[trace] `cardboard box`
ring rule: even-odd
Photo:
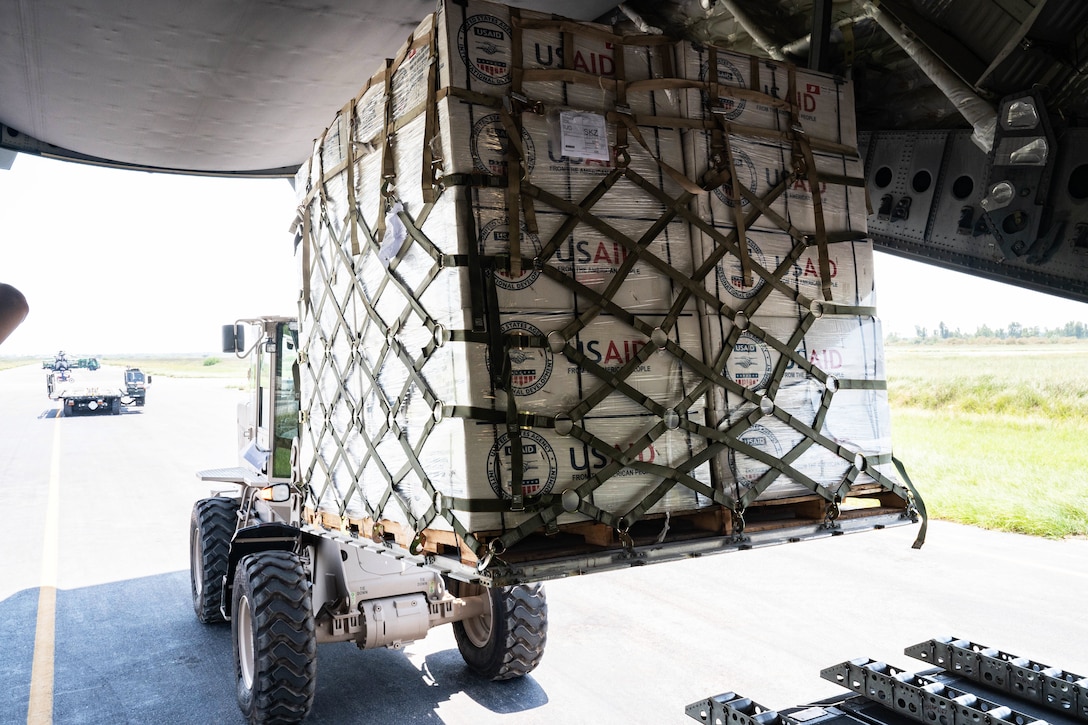
[[[745,285],[741,258],[732,252],[720,253],[724,245],[719,240],[701,232],[696,233],[697,259],[720,258],[712,271],[704,279],[706,288],[718,303],[734,310],[744,310],[750,318],[756,315],[771,317],[798,317],[810,311],[812,301],[829,301],[837,305],[872,306],[875,302],[873,292],[873,253],[871,241],[843,242],[828,245],[828,263],[831,299],[824,298],[818,246],[805,246],[786,234],[752,229],[746,235],[747,254],[753,272],[751,285]],[[737,238],[729,228],[722,228],[723,236]],[[797,255],[795,251],[799,244],[803,250]]]
[[[510,92],[516,64],[526,71],[572,70],[585,74],[584,82],[525,81],[521,90],[528,98],[569,107],[595,110],[614,105],[615,97],[601,80],[610,81],[621,77],[627,82],[672,76],[672,46],[650,37],[619,44],[608,26],[578,22],[580,30],[573,31],[573,49],[564,47],[565,39],[554,16],[477,0],[461,4],[441,3],[437,15],[441,84],[465,89],[490,96],[503,96]],[[679,100],[675,92],[659,91],[627,92],[626,102],[637,115],[677,116]],[[513,32],[516,25],[521,25],[521,59],[515,59]],[[569,66],[563,61],[568,50],[571,56]]]
[[[757,208],[741,195],[739,205],[733,199],[732,181],[728,181],[697,197],[697,212],[700,219],[714,227],[736,227],[738,212],[744,214],[747,228],[786,231],[792,226],[801,232],[814,233],[817,227],[812,190],[808,174],[791,182],[772,199],[771,195],[784,180],[788,180],[795,166],[794,150],[790,145],[739,135],[730,135],[723,138],[730,145],[736,177],[744,188],[767,203],[770,209],[784,222],[763,214],[750,219]],[[867,229],[868,210],[864,185],[843,185],[836,178],[864,179],[863,164],[857,156],[814,151],[813,155],[819,186],[825,231],[852,231],[864,235]],[[687,175],[695,179],[704,179],[718,168],[711,160],[715,157],[714,136],[711,132],[697,129],[683,132],[683,142]]]
[[[881,328],[876,317],[824,317],[816,320],[794,348],[796,357],[776,373],[781,357],[801,325],[795,318],[755,318],[752,324],[761,332],[742,332],[730,350],[723,349],[731,328],[721,323],[707,329],[711,350],[727,355],[723,369],[728,379],[751,393],[743,394],[721,387],[712,389],[710,408],[715,427],[724,431],[738,425],[736,439],[779,460],[807,438],[803,429],[772,414],[775,409],[788,415],[803,427],[816,428],[818,414],[827,406],[819,431],[837,446],[843,446],[852,452],[844,457],[817,441],[792,463],[793,469],[825,487],[835,486],[853,463],[853,454],[878,455],[890,454],[890,414],[887,404]],[[730,450],[714,459],[714,473],[719,486],[751,487],[772,467],[766,462],[739,450]],[[762,494],[761,499],[785,498],[812,492],[809,487],[785,474]],[[830,385],[805,370],[798,360],[807,362],[833,380]],[[769,402],[774,405],[751,425],[744,420]],[[876,389],[851,388],[860,382]]]
[[[676,277],[689,278],[692,272],[691,259],[692,249],[688,225],[681,222],[671,222],[637,252],[633,249],[648,230],[644,222],[617,217],[600,217],[599,222],[611,231],[606,232],[584,223],[578,223],[556,244],[554,253],[545,261],[524,268],[516,276],[505,270],[497,270],[494,279],[499,306],[504,310],[524,312],[547,311],[583,311],[600,302],[597,296],[609,292],[610,301],[621,309],[642,314],[664,314],[672,307],[682,288]],[[505,209],[478,208],[475,221],[481,253],[488,255],[509,255],[509,219]],[[554,238],[568,217],[553,213],[537,214],[538,231],[533,235],[521,221],[521,249],[524,259],[541,259],[541,252]],[[567,284],[542,270],[547,265],[574,284]],[[684,307],[694,309],[692,298]]]
[[[683,41],[676,44],[677,69],[685,78],[708,83],[713,80],[710,70],[712,52],[716,58],[718,94],[716,99],[705,89],[687,89],[681,96],[681,110],[685,117],[709,120],[718,115],[722,122],[784,132],[791,130],[795,119],[789,107],[792,100],[798,122],[808,136],[853,147],[857,145],[856,116],[851,83],[848,79],[817,72],[764,58],[759,58],[705,45]],[[767,99],[752,98],[736,94],[733,89],[743,89],[762,93]],[[794,75],[794,95],[789,95],[790,72]]]

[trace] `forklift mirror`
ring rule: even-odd
[[[261,490],[259,495],[264,500],[276,503],[283,503],[289,501],[291,497],[291,485],[287,483],[277,483],[266,487]]]
[[[237,353],[244,350],[244,325],[224,325],[222,328],[222,351],[225,353]]]

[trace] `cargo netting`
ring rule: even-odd
[[[363,524],[372,534],[394,525],[420,550],[436,540],[451,541],[468,558],[503,554],[530,535],[589,525],[603,527],[624,544],[637,521],[659,520],[663,539],[677,516],[717,512],[718,533],[742,538],[747,514],[767,502],[805,502],[832,528],[846,498],[864,492],[915,517],[916,499],[893,465],[880,324],[873,304],[872,245],[866,236],[867,204],[849,81],[663,36],[619,35],[610,28],[472,0],[443,4],[335,117],[297,177],[301,261],[302,471],[315,517]]]

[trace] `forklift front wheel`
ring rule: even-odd
[[[250,723],[294,723],[302,721],[308,714],[313,702],[316,680],[316,629],[311,604],[310,584],[299,556],[293,552],[267,551],[243,557],[238,565],[233,586],[232,627],[238,705]]]
[[[455,639],[462,656],[471,669],[490,680],[505,680],[521,677],[533,671],[541,660],[546,642],[547,626],[547,606],[543,584],[519,585],[489,589],[480,585],[450,580],[450,592],[459,597],[482,595],[487,597],[490,605],[486,614],[453,623]]]

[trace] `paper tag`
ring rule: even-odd
[[[401,203],[397,202],[386,215],[386,226],[385,233],[379,248],[379,259],[387,269],[392,261],[399,252],[407,236],[407,229],[397,214],[404,209]]]
[[[560,116],[560,127],[562,155],[569,157],[606,161],[610,159],[606,121],[604,116],[596,113],[575,111],[561,111]]]

